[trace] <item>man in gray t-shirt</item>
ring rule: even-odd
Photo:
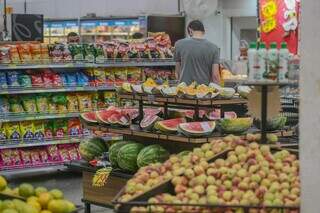
[[[203,25],[200,21],[196,20],[190,22],[188,26],[188,32],[191,38],[187,38],[177,41],[175,45],[175,51],[176,71],[177,79],[179,79],[179,82],[185,82],[186,84],[190,84],[194,81],[200,84],[204,84],[208,85],[211,81],[215,83],[220,84],[219,64],[219,48],[215,45],[204,38],[205,30]]]

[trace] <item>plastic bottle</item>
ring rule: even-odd
[[[281,48],[279,52],[279,64],[278,81],[281,83],[287,82],[288,80],[288,76],[287,78],[288,72],[288,66],[289,54],[290,54],[288,49],[287,47],[287,43],[283,42],[282,44],[281,42]]]
[[[263,81],[263,77],[265,73],[267,68],[267,64],[266,61],[267,55],[266,44],[262,42],[261,42],[259,46],[258,54],[257,67],[257,72],[255,78],[256,81]]]
[[[256,76],[258,71],[258,55],[257,46],[256,42],[251,42],[250,45],[248,52],[248,80],[250,81],[254,81],[256,80]]]
[[[277,81],[278,76],[279,64],[279,52],[277,48],[277,43],[272,43],[271,42],[270,47],[267,53],[267,64],[268,64],[267,68],[267,72],[264,76],[265,80],[270,81]]]

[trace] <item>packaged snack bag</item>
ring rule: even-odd
[[[10,109],[10,105],[7,97],[3,96],[1,96],[0,99],[0,114],[4,114],[9,113]]]
[[[30,51],[32,59],[32,62],[35,63],[40,63],[41,61],[41,48],[40,43],[30,43]]]
[[[11,157],[12,165],[15,166],[19,166],[23,164],[22,159],[20,153],[18,149],[13,149],[11,153]]]
[[[11,96],[7,99],[9,100],[10,108],[10,112],[17,113],[19,113],[24,112],[23,108],[21,104],[21,102],[19,98],[20,97],[15,96]]]
[[[64,58],[63,53],[64,49],[64,45],[62,44],[53,44],[48,46],[49,51],[49,55],[52,57],[52,61],[56,63],[60,63],[63,62]]]
[[[38,150],[30,150],[30,154],[33,166],[34,165],[38,165],[42,164],[42,163]]]
[[[0,158],[1,156],[3,166],[7,167],[12,166],[13,163],[12,162],[11,155],[12,157],[12,149],[2,149],[4,150],[0,150]]]
[[[0,123],[0,144],[7,139],[5,128],[3,123]]]
[[[57,112],[60,113],[67,113],[68,111],[67,106],[65,105],[58,104],[56,105],[57,107]]]
[[[72,57],[74,60],[83,61],[84,59],[84,49],[82,45],[80,44],[69,44],[68,47]]]
[[[20,56],[16,45],[11,45],[7,46],[10,48],[9,51],[10,55],[11,63],[16,64],[17,64],[21,63]]]
[[[49,161],[49,156],[46,149],[41,149],[40,148],[39,153],[42,163],[48,163]]]
[[[112,42],[106,42],[103,47],[104,53],[104,57],[110,59],[114,59],[115,57],[115,52],[114,54],[116,47],[116,45],[114,41],[110,41]]]
[[[76,73],[77,77],[77,86],[89,86],[89,77],[82,72],[78,72]]]
[[[44,113],[49,111],[48,101],[47,96],[43,95],[39,95],[35,97],[37,111],[41,113]]]
[[[93,76],[95,83],[96,86],[100,86],[105,85],[106,81],[105,71],[104,68],[95,68],[90,71],[93,73]]]
[[[1,46],[0,49],[0,63],[3,64],[7,64],[11,63],[10,54],[10,48],[7,46]]]
[[[59,120],[54,120],[53,127],[54,136],[57,138],[62,138],[67,136],[68,125],[67,120],[61,119],[57,119]]]
[[[20,150],[21,160],[22,158],[23,163],[25,166],[29,166],[33,164],[32,163],[30,152],[29,150]]]
[[[25,112],[30,113],[35,113],[37,112],[37,108],[35,99],[31,96],[22,96],[21,99],[23,108]]]
[[[41,120],[35,120],[37,121],[33,121],[33,123],[34,139],[38,141],[44,141],[45,135],[45,131],[44,122]]]
[[[21,121],[20,124],[20,129],[21,135],[23,139],[24,142],[30,142],[34,140],[34,130],[33,123],[30,121]]]
[[[70,158],[70,160],[80,160],[80,156],[76,147],[71,145],[72,146],[69,146],[68,150]]]
[[[18,76],[18,82],[21,87],[32,87],[32,83],[31,78],[30,76],[25,74],[22,74]]]
[[[30,48],[28,43],[25,43],[17,45],[18,50],[20,58],[22,63],[26,63],[27,64],[32,62],[32,58],[30,52]]]
[[[92,101],[91,96],[90,94],[82,93],[77,95],[78,99],[79,107],[80,112],[89,111],[93,110],[92,109]]]
[[[68,136],[77,136],[81,135],[82,131],[81,124],[80,120],[77,118],[72,118],[74,119],[69,119],[68,122]]]
[[[66,95],[62,93],[63,94],[56,94],[52,95],[51,100],[52,102],[56,104],[65,105],[67,104],[67,100]]]
[[[7,83],[7,79],[6,72],[0,72],[0,89],[7,88],[8,87]]]
[[[127,69],[125,68],[116,68],[118,69],[114,70],[115,81],[116,85],[122,85],[122,83],[127,81]]]
[[[67,78],[67,85],[71,87],[73,87],[77,86],[77,77],[76,73],[67,73],[69,74],[65,74]]]
[[[41,77],[42,76],[43,83],[44,87],[52,87],[53,84],[52,79],[52,72],[50,70],[46,70],[42,73]]]
[[[16,71],[8,71],[7,74],[7,83],[9,87],[19,87],[20,85],[18,81],[18,77],[19,73]]]
[[[59,149],[60,156],[63,162],[71,161],[70,160],[70,158],[68,150],[68,146],[64,145],[59,145],[58,149]]]
[[[68,86],[68,82],[67,75],[64,73],[60,73],[60,77],[62,82],[62,85],[66,87]]]
[[[41,74],[31,74],[31,78],[32,86],[35,87],[44,87],[44,84]]]
[[[94,110],[98,109],[99,105],[98,107],[100,101],[99,94],[98,92],[94,92],[96,93],[92,93],[92,107]]]
[[[79,112],[79,107],[78,98],[77,96],[72,94],[68,94],[67,97],[67,106],[68,112]]]
[[[60,158],[58,149],[56,145],[51,145],[47,147],[47,152],[48,150],[49,157],[51,161],[61,161],[61,158]]]
[[[104,99],[105,105],[114,105],[116,101],[116,94],[114,92],[108,91],[106,91],[102,94],[104,95]]]
[[[44,123],[44,135],[45,139],[52,139],[53,137],[53,126],[54,120],[49,120],[45,122]]]
[[[56,113],[57,111],[57,104],[54,103],[50,100],[48,103],[48,109],[49,113]]]
[[[41,52],[41,61],[44,63],[48,63],[50,59],[49,58],[49,52],[47,44],[42,44],[44,43],[40,44]]]
[[[127,81],[129,81],[131,83],[136,83],[140,81],[141,77],[141,69],[139,68],[138,68],[131,67],[127,68]]]
[[[59,87],[63,86],[63,82],[60,75],[56,73],[52,73],[52,80],[51,78],[52,82],[52,86],[55,87]]]
[[[115,81],[115,78],[114,73],[112,68],[107,68],[105,69],[105,73],[106,83],[109,85],[113,85]]]

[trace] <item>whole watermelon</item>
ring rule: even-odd
[[[168,151],[161,146],[159,145],[151,145],[142,149],[138,155],[137,160],[137,164],[139,168],[146,166],[153,163],[161,162],[161,163],[168,159],[170,154],[169,153]]]
[[[118,167],[117,158],[118,153],[120,149],[120,148],[129,143],[131,142],[125,141],[120,141],[122,142],[117,142],[110,146],[109,151],[109,160],[113,168],[114,166],[114,168]]]
[[[81,142],[79,146],[79,152],[83,160],[90,161],[97,157],[101,156],[102,154],[103,153],[108,151],[108,149],[106,145],[104,140],[98,137],[95,137],[88,140]]]
[[[117,156],[117,160],[118,166],[122,169],[127,171],[134,172],[138,169],[137,162],[137,157],[139,153],[143,148],[144,147],[142,144],[136,143],[130,143],[125,145],[120,148]]]

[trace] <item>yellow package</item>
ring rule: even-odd
[[[66,105],[58,104],[57,105],[57,112],[60,113],[67,113],[68,111],[67,106]]]
[[[33,122],[29,121],[21,121],[20,124],[20,129],[21,135],[24,141],[29,141],[34,139],[34,131]]]
[[[12,122],[8,123],[5,123],[4,127],[5,129],[6,134],[8,139],[14,140],[18,140],[21,139],[21,134],[20,127],[18,122]]]
[[[92,111],[92,96],[89,94],[78,94],[77,97],[78,97],[79,109],[80,112],[88,111]]]
[[[68,94],[67,97],[67,110],[70,112],[79,112],[79,108],[78,97],[76,95]]]
[[[55,103],[51,102],[49,102],[48,107],[49,114],[50,113],[56,113],[57,111],[57,105]]]

